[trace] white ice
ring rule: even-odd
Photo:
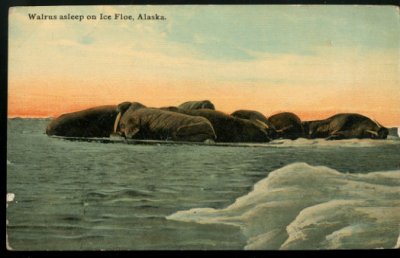
[[[176,212],[166,218],[173,220],[201,223],[217,223],[234,225],[239,227],[248,239],[245,249],[344,249],[375,248],[393,248],[398,241],[400,220],[400,170],[394,171],[375,172],[366,174],[347,174],[325,167],[311,166],[305,163],[294,163],[272,172],[264,179],[256,183],[253,191],[239,198],[232,204],[224,209],[198,208]]]

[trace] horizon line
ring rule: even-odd
[[[17,118],[24,119],[53,119],[57,118],[62,115],[56,116],[38,116],[20,115],[7,115],[7,119],[13,119]],[[384,127],[395,127],[400,128],[400,123],[396,124],[389,124]],[[307,120],[303,120],[305,121],[322,120],[320,119],[309,119]],[[303,121],[302,118],[301,121]]]

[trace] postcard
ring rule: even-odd
[[[7,250],[280,250],[391,249],[400,247],[400,137],[400,90],[400,14],[396,6],[250,5],[99,5],[95,6],[19,6],[9,8],[7,159]]]

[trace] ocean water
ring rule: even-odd
[[[299,139],[295,141],[279,140],[264,145],[256,144],[245,147],[182,145],[141,145],[118,143],[80,142],[47,137],[44,132],[49,119],[8,119],[7,153],[7,247],[14,250],[128,250],[159,249],[163,250],[262,249],[327,249],[400,248],[400,141],[398,137],[390,137],[386,140],[355,140],[333,141]]]

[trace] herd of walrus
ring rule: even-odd
[[[310,139],[319,138],[324,138],[328,140],[335,140],[357,138],[386,139],[389,130],[376,121],[360,114],[352,113],[340,113],[323,120],[303,121],[295,114],[290,112],[284,112],[272,115],[268,118],[258,111],[248,110],[238,110],[230,114],[215,110],[214,104],[208,100],[202,101],[189,101],[177,106],[173,106],[157,108],[149,107],[137,102],[124,102],[115,106],[101,106],[62,115],[52,120],[46,129],[46,134],[50,135],[70,137],[109,137],[115,135],[129,139],[185,141],[192,142],[228,142],[261,143],[280,138],[293,140],[301,137]]]

